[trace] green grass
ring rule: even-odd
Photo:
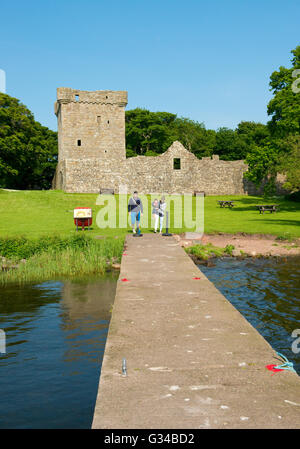
[[[216,247],[210,243],[206,245],[203,245],[199,244],[189,247],[185,248],[185,251],[192,256],[193,256],[198,259],[205,260],[207,260],[212,257],[220,257],[226,255],[232,255],[232,251],[234,250],[234,246],[232,245],[228,245],[224,248]]]
[[[90,237],[81,236],[71,239],[58,239],[58,243],[53,239],[49,239],[48,245],[44,245],[47,239],[38,239],[34,242],[27,239],[10,239],[7,241],[0,239],[0,245],[2,244],[3,254],[18,264],[18,268],[9,270],[4,272],[0,272],[0,284],[5,284],[9,282],[21,283],[48,280],[59,278],[81,277],[86,275],[103,274],[113,261],[120,261],[124,243],[124,239],[120,238],[113,238],[109,237],[102,240],[97,240]],[[27,256],[26,263],[20,263],[19,261],[22,256]],[[5,266],[12,264],[5,262]]]
[[[285,200],[284,198],[275,198],[265,199],[261,197],[245,196],[230,196],[229,198],[235,201],[235,207],[231,209],[227,208],[222,209],[216,206],[216,201],[225,197],[217,196],[219,197],[210,197],[206,199],[205,216],[205,232],[209,233],[216,232],[233,233],[242,232],[252,234],[270,234],[278,236],[284,239],[292,239],[296,237],[300,237],[300,203]],[[265,212],[261,215],[255,206],[259,204],[275,204],[279,204],[280,210],[276,213]]]
[[[67,249],[76,249],[83,250],[95,243],[95,240],[90,238],[87,234],[81,234],[77,233],[67,237],[63,237],[54,234],[49,236],[44,236],[32,239],[24,236],[20,237],[0,237],[0,254],[6,258],[13,260],[27,259],[34,255],[42,253],[42,252],[52,250],[58,252]]]
[[[96,216],[103,206],[96,204],[98,194],[69,194],[59,191],[28,191],[8,192],[0,189],[0,208],[1,212],[0,229],[0,236],[10,237],[25,236],[32,239],[47,235],[58,235],[62,237],[67,237],[75,234],[72,210],[77,206],[93,207],[93,229],[89,232],[90,236],[100,235],[109,236],[119,235],[124,236],[128,232],[126,228],[110,228],[102,229],[97,226]],[[272,198],[267,200],[260,197],[231,195],[226,197],[227,196],[210,196],[205,198],[205,233],[212,233],[216,232],[233,233],[242,232],[247,233],[272,234],[282,238],[289,239],[300,236],[300,203],[285,200],[281,198]],[[280,212],[274,214],[268,213],[262,214],[255,208],[255,204],[269,204],[275,203],[280,205]],[[216,202],[221,199],[227,199],[234,200],[236,206],[232,209],[220,208]],[[171,232],[179,233],[193,230],[187,229],[184,225],[175,227],[172,220],[174,208],[171,204]],[[116,201],[117,210],[116,217],[117,227],[119,216],[118,212],[119,202],[119,196],[115,195],[111,201]],[[144,214],[142,221],[143,233],[148,231]],[[151,206],[149,200],[148,213],[151,217]],[[126,209],[126,197],[124,209]],[[84,234],[80,230],[78,234]]]

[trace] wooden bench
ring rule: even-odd
[[[109,194],[114,195],[114,189],[108,188],[100,188],[100,194]]]
[[[221,208],[227,207],[231,208],[234,207],[234,201],[221,200],[219,201],[218,202]]]
[[[256,207],[259,209],[260,213],[264,214],[265,211],[270,211],[270,213],[275,213],[279,211],[279,205],[275,204],[271,204],[273,205],[257,205]]]

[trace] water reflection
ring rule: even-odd
[[[1,289],[0,298],[0,328],[6,330],[7,354],[0,354],[0,379],[1,385],[0,408],[0,428],[89,428],[91,423],[110,316],[110,312],[115,295],[116,277],[112,275],[99,280],[76,282],[48,282],[37,285],[9,286]]]
[[[294,329],[300,329],[300,258],[295,257],[284,259],[247,259],[240,261],[230,258],[218,259],[215,266],[210,268],[201,266],[201,269],[214,284],[264,337],[272,346],[276,350],[286,355],[294,364],[296,370],[300,375],[300,354],[295,354],[291,349],[293,339],[291,335]]]

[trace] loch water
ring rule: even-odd
[[[275,350],[286,356],[294,365],[296,370],[300,375],[300,257],[264,258],[247,258],[243,260],[227,257],[213,260],[212,266],[198,266],[204,273],[245,318],[253,325]],[[298,328],[298,339],[292,336],[292,332]]]
[[[117,276],[112,274],[95,280],[69,281],[55,281],[26,285],[8,285],[0,289],[0,328],[6,332],[6,353],[0,353],[0,380],[1,384],[0,407],[0,428],[90,428],[92,421],[102,361],[111,313],[115,295]]]

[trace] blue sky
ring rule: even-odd
[[[127,90],[129,102],[127,108],[143,107],[155,111],[167,111],[205,123],[205,127],[216,129],[221,126],[234,127],[242,120],[267,121],[266,107],[271,95],[268,84],[270,74],[281,65],[290,66],[291,52],[299,43],[300,2],[296,0],[279,1],[275,0],[227,0],[213,1],[191,0],[180,1],[174,0],[93,0],[9,1],[1,1],[0,12],[0,68],[6,71],[6,93],[18,98],[32,110],[36,119],[44,125],[56,130],[56,119],[53,110],[57,87],[69,87],[85,90]]]

